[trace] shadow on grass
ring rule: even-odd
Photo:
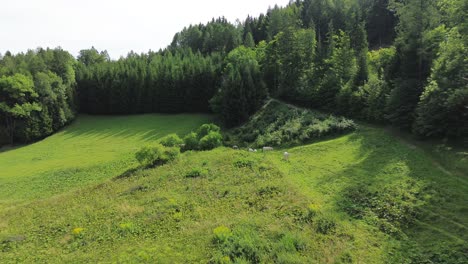
[[[379,226],[381,231],[389,234],[398,241],[393,250],[404,250],[403,257],[415,261],[436,261],[443,255],[448,262],[452,263],[461,256],[468,260],[468,207],[466,203],[468,199],[468,184],[463,178],[454,174],[448,174],[434,165],[429,156],[421,149],[408,146],[381,129],[364,128],[360,132],[349,136],[350,143],[359,144],[358,156],[363,158],[360,162],[347,167],[342,171],[319,180],[318,186],[334,181],[333,177],[338,177],[336,194],[333,195],[338,207],[349,212],[349,208],[343,208],[343,199],[349,196],[349,190],[368,190],[368,193],[359,194],[364,201],[363,205],[370,204],[366,210],[374,210],[377,217],[394,225],[399,230],[396,234],[389,230],[387,226]],[[382,199],[381,208],[371,208],[376,199]],[[452,250],[446,250],[448,245],[454,246]],[[348,201],[347,205],[356,206]],[[396,261],[403,261],[397,257]],[[367,195],[372,197],[363,197]]]
[[[115,181],[132,177],[132,176],[138,172],[142,171],[143,170],[151,168],[148,166],[137,166],[139,167],[131,168],[129,169],[119,175],[112,178],[113,181]]]

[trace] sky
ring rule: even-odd
[[[206,23],[213,17],[225,16],[229,21],[234,22],[239,18],[242,22],[248,15],[256,16],[267,11],[268,7],[276,5],[285,6],[290,0],[171,0],[167,1],[145,0],[8,0],[0,2],[0,53],[4,54],[8,50],[15,54],[39,47],[47,47],[54,48],[59,46],[76,56],[80,50],[94,47],[99,50],[107,50],[112,58],[116,59],[132,50],[139,53],[151,50],[156,51],[169,45],[175,33],[191,24]]]

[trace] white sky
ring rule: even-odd
[[[206,23],[213,17],[225,16],[229,21],[233,22],[237,19],[244,20],[248,14],[256,16],[267,11],[268,7],[277,4],[284,7],[290,0],[173,0],[169,1],[143,0],[0,0],[0,53],[4,54],[8,50],[13,53],[22,52],[39,47],[49,47],[53,48],[59,46],[76,56],[79,50],[89,48],[93,46],[99,50],[107,49],[111,57],[115,59],[126,54],[131,50],[138,53],[150,50],[156,51],[169,45],[172,40],[174,34],[190,24]]]

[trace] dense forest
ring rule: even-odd
[[[117,60],[111,60],[107,52],[94,49],[82,50],[76,59],[63,49],[38,49],[14,55],[8,52],[0,57],[0,121],[2,125],[0,136],[7,142],[27,142],[47,136],[72,121],[76,113],[101,114],[129,114],[159,112],[217,112],[228,128],[244,122],[261,107],[267,97],[273,97],[323,111],[336,113],[371,122],[393,125],[422,137],[466,137],[468,132],[468,23],[465,17],[468,12],[468,1],[461,0],[297,0],[284,7],[274,7],[258,17],[247,17],[245,21],[232,24],[224,18],[214,19],[206,24],[192,25],[175,34],[172,42],[166,49],[144,54],[131,53]]]

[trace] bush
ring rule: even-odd
[[[207,135],[200,139],[199,144],[200,149],[205,150],[209,150],[213,149],[222,145],[222,135],[218,132],[214,131],[210,131]]]
[[[206,174],[208,172],[204,169],[198,168],[193,168],[192,170],[187,173],[186,173],[185,177],[190,178],[196,178]]]
[[[160,142],[163,146],[168,147],[175,147],[180,145],[184,143],[184,141],[176,134],[171,134],[166,136],[161,139],[160,138]]]
[[[176,159],[180,154],[179,148],[175,147],[165,147],[159,143],[154,145],[144,147],[138,151],[135,155],[136,158],[142,166],[149,166],[167,163],[169,161]]]
[[[220,132],[220,127],[217,126],[213,124],[204,124],[200,126],[197,131],[198,138],[199,140],[206,136],[211,132]]]
[[[191,132],[185,136],[183,140],[185,145],[184,145],[183,149],[186,150],[197,150],[199,145],[197,133]]]
[[[177,147],[169,147],[165,148],[164,155],[161,157],[161,161],[164,163],[174,160],[180,156],[180,149]]]

